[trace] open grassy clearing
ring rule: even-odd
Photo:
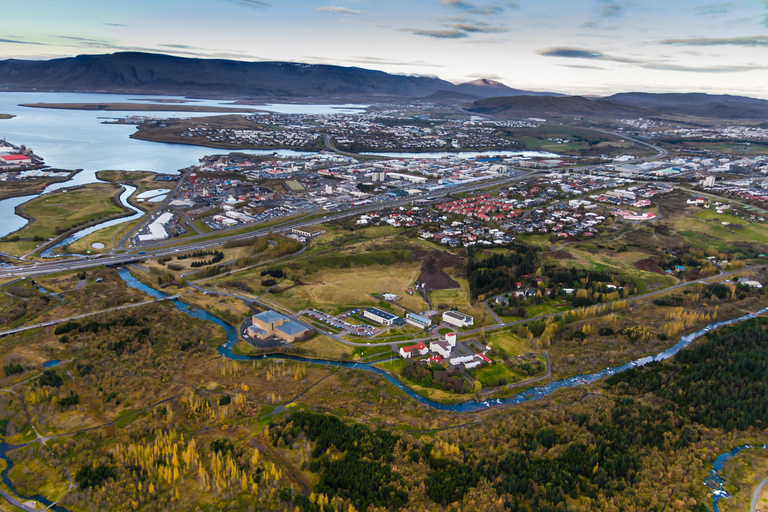
[[[455,288],[443,290],[436,290],[430,293],[430,298],[434,306],[441,311],[456,308],[461,312],[474,317],[474,327],[493,325],[495,322],[492,317],[484,307],[482,302],[479,301],[474,304],[470,304],[469,299],[469,285],[467,280],[459,275],[459,272],[455,267],[445,268],[446,273],[460,285],[460,288]]]
[[[22,205],[23,213],[34,218],[25,227],[5,238],[6,241],[0,242],[0,251],[19,256],[32,250],[43,241],[69,230],[96,220],[112,217],[123,213],[123,209],[115,204],[112,199],[119,190],[112,185],[102,184],[90,184],[71,191],[64,190],[41,196]],[[21,239],[18,241],[7,241],[17,236]]]
[[[255,356],[267,353],[284,351],[288,353],[294,353],[308,358],[338,360],[350,360],[353,356],[353,348],[338,342],[324,335],[317,335],[308,340],[287,345],[282,345],[280,350],[270,349],[259,349],[243,341],[238,341],[235,347],[234,353],[240,355]]]
[[[649,252],[639,250],[634,247],[620,252],[602,249],[592,244],[567,245],[564,250],[571,254],[574,259],[555,260],[551,258],[545,258],[545,264],[558,264],[565,268],[582,268],[596,271],[605,270],[616,272],[629,281],[635,282],[640,292],[652,291],[674,285],[678,282],[674,277],[641,270],[634,265],[635,262],[655,256]]]
[[[371,294],[394,293],[403,297],[400,303],[415,310],[422,310],[426,307],[419,297],[406,295],[405,289],[411,286],[419,275],[420,267],[414,262],[388,266],[374,265],[350,269],[323,269],[313,274],[299,276],[303,284],[277,294],[270,295],[271,299],[295,311],[311,307],[330,314],[336,315],[353,308],[375,306],[390,309],[402,315],[402,309],[374,298]]]
[[[143,219],[140,218],[133,222],[128,222],[104,228],[77,240],[65,248],[67,253],[84,254],[90,251],[91,254],[99,254],[113,250],[119,243],[122,238]],[[95,243],[101,243],[105,245],[104,249],[96,249],[91,246]]]

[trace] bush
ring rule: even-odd
[[[18,363],[11,362],[3,367],[6,376],[10,376],[16,374],[20,374],[24,372],[24,368]]]
[[[63,384],[63,380],[61,376],[55,370],[51,369],[46,369],[43,373],[38,380],[40,386],[59,387]]]
[[[95,467],[91,465],[84,466],[76,473],[75,478],[81,489],[85,489],[98,486],[108,479],[115,479],[117,474],[114,468],[110,466],[102,465]]]
[[[612,328],[608,327],[603,327],[598,330],[599,335],[604,336],[610,336],[614,334],[614,330]]]

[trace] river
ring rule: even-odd
[[[30,147],[49,167],[68,170],[83,169],[71,180],[54,184],[47,188],[46,192],[73,186],[97,182],[95,174],[100,170],[146,170],[166,174],[176,174],[179,170],[197,163],[203,156],[230,151],[190,145],[158,143],[129,138],[137,126],[125,124],[102,124],[105,120],[125,118],[132,115],[178,118],[200,117],[225,114],[194,112],[131,111],[87,111],[23,107],[19,104],[50,103],[151,103],[151,99],[180,99],[176,97],[102,94],[70,93],[16,93],[2,92],[0,96],[0,113],[13,114],[14,118],[0,121],[0,135],[14,145]],[[363,112],[367,105],[298,105],[268,104],[256,106],[236,105],[230,101],[214,100],[192,100],[195,105],[267,110],[280,113],[326,114],[339,113],[350,114]],[[15,207],[39,196],[31,195],[0,201],[0,216],[4,221],[0,227],[0,238],[25,226],[27,221],[15,214]],[[284,156],[301,156],[313,153],[279,149],[281,150],[237,150],[249,154],[278,154]]]
[[[654,356],[644,357],[616,367],[609,367],[597,372],[557,380],[540,387],[535,387],[503,399],[488,400],[480,402],[473,400],[458,404],[445,404],[428,399],[416,393],[402,384],[390,374],[368,363],[359,363],[305,358],[297,356],[273,354],[254,357],[234,354],[232,350],[238,338],[235,328],[206,311],[190,307],[176,298],[173,303],[180,310],[196,318],[211,321],[223,327],[226,331],[227,341],[218,348],[218,352],[224,357],[234,360],[273,359],[280,359],[369,371],[381,376],[394,385],[415,401],[441,411],[458,412],[474,412],[496,406],[516,404],[545,397],[559,389],[573,387],[593,382],[629,369],[672,357],[699,337],[721,327],[757,317],[768,312],[768,308],[730,320],[713,323],[694,333],[682,337],[678,343]],[[719,512],[718,500],[730,497],[725,490],[725,480],[721,472],[724,464],[742,450],[754,447],[745,444],[719,456],[713,464],[713,468],[704,483],[713,493],[713,511]],[[119,274],[129,287],[141,290],[155,298],[167,297],[168,295],[145,285],[132,276],[127,269],[120,269]],[[765,444],[761,448],[768,448]]]
[[[129,203],[128,198],[136,191],[136,187],[128,185],[122,185],[126,189],[120,194],[119,199],[122,204],[135,212],[131,215],[103,222],[78,231],[42,252],[41,257],[48,258],[62,256],[74,256],[70,254],[59,254],[52,251],[56,248],[66,246],[94,232],[104,228],[135,220],[141,217],[144,213],[140,210]]]
[[[578,375],[549,382],[543,386],[531,388],[506,398],[479,401],[471,400],[456,404],[445,404],[431,400],[420,395],[405,386],[389,373],[368,363],[363,363],[314,359],[278,354],[253,357],[233,354],[232,350],[238,338],[235,328],[206,311],[190,307],[177,299],[172,301],[178,309],[196,318],[211,321],[226,329],[227,341],[217,349],[223,357],[235,360],[247,360],[263,358],[284,359],[340,367],[365,370],[380,375],[417,402],[438,410],[452,412],[474,412],[496,406],[517,404],[546,397],[558,389],[574,387],[596,381],[638,366],[642,366],[653,361],[660,361],[672,357],[699,337],[720,327],[757,317],[752,313],[734,319],[713,323],[694,333],[682,337],[678,343],[656,355],[637,359],[616,367],[609,367],[593,373]],[[128,286],[142,291],[156,298],[170,296],[145,285],[132,276],[128,270],[123,268],[118,273]],[[756,313],[759,315],[768,312],[768,307]]]
[[[45,192],[98,181],[95,175],[98,170],[145,170],[166,174],[176,174],[179,170],[197,163],[206,155],[231,151],[200,146],[152,142],[130,138],[137,128],[129,124],[104,124],[105,120],[120,119],[131,116],[151,116],[161,118],[190,118],[227,114],[204,112],[139,111],[91,111],[22,107],[21,104],[49,103],[145,103],[164,104],[154,100],[179,100],[179,97],[110,94],[19,92],[1,92],[0,97],[0,113],[13,114],[14,118],[0,121],[0,134],[11,143],[31,148],[49,167],[68,170],[83,169],[70,180],[50,185]],[[264,110],[277,113],[325,115],[364,113],[368,105],[356,104],[331,105],[299,104],[238,105],[229,100],[209,100],[195,99],[188,102],[195,105]],[[457,153],[376,153],[386,156],[398,156],[404,158],[471,158],[476,156],[511,155],[557,157],[554,153],[502,151],[470,152]],[[0,227],[0,238],[25,226],[27,221],[15,214],[15,206],[39,196],[31,195],[0,201],[0,217],[5,221]],[[313,153],[279,149],[275,150],[236,150],[248,154],[278,154],[286,157],[308,155]]]

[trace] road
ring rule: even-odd
[[[196,235],[188,238],[186,242],[169,248],[167,243],[149,246],[127,249],[124,254],[113,254],[72,259],[37,262],[27,265],[13,265],[0,268],[0,278],[26,277],[64,271],[79,270],[105,265],[119,265],[140,259],[174,255],[175,253],[206,249],[219,246],[227,241],[247,239],[274,233],[290,232],[294,228],[303,228],[371,211],[391,208],[413,203],[414,200],[437,200],[448,195],[470,191],[480,187],[501,186],[533,176],[539,171],[529,171],[498,179],[447,188],[427,194],[403,198],[380,203],[374,203],[352,208],[341,212],[331,213],[315,219],[307,220],[291,220],[266,228],[258,229],[245,233],[218,237],[212,240],[196,241],[196,239],[213,236],[212,234]]]
[[[177,295],[170,297],[166,297],[144,301],[139,303],[129,304],[92,312],[70,317],[63,319],[59,319],[41,323],[24,326],[4,331],[0,331],[0,337],[28,330],[55,325],[84,318],[90,316],[106,313],[119,310],[132,308],[161,301],[172,300],[180,297]]]
[[[164,201],[151,210],[150,215],[146,215],[141,221],[122,238],[115,248],[117,250],[121,250],[125,248],[125,243],[129,241],[131,237],[149,223],[152,217],[151,213],[159,212],[166,208],[170,202],[174,200],[179,190],[190,173],[187,173],[182,172],[178,181],[173,190],[169,193]]]
[[[760,482],[758,486],[753,493],[750,508],[750,512],[758,512],[757,506],[759,497],[763,487],[768,483],[768,478],[767,478]]]

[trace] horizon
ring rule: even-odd
[[[596,0],[566,3],[561,0],[534,2],[439,0],[414,4],[398,1],[384,4],[365,0],[342,0],[322,4],[298,0],[287,5],[258,0],[218,0],[203,3],[180,0],[137,0],[128,7],[81,0],[44,7],[41,0],[11,4],[6,11],[14,26],[0,39],[0,59],[40,60],[131,51],[197,58],[325,64],[377,70],[400,75],[439,77],[456,85],[485,77],[515,89],[578,95],[607,96],[621,92],[732,94],[767,99],[765,54],[768,47],[768,2],[751,2],[740,4],[685,0],[672,5],[658,1]]]

